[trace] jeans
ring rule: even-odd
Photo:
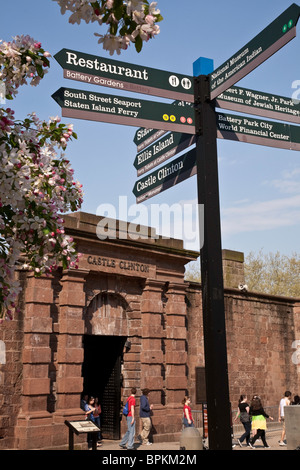
[[[132,417],[127,416],[126,418],[127,422],[127,430],[120,443],[120,446],[124,446],[128,443],[127,449],[133,449],[134,447],[135,427],[135,420],[133,424],[131,424],[132,420]]]
[[[100,417],[101,416],[98,416],[94,418],[95,422],[94,420],[95,424],[99,427],[99,429],[101,428]],[[97,433],[98,439],[99,440],[101,440],[101,432],[99,431],[98,435]]]
[[[249,422],[244,422],[242,423],[244,427],[245,431],[243,435],[241,436],[239,440],[242,443],[246,438],[246,442],[248,446],[250,440],[251,426],[251,421],[247,421]]]
[[[185,417],[184,416],[183,421],[184,427],[194,427],[194,423],[192,421],[189,425],[187,418]]]

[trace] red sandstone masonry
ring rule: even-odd
[[[240,394],[244,393],[250,396],[256,393],[263,397],[265,405],[274,406],[285,390],[290,389],[297,393],[300,389],[300,382],[299,367],[292,363],[291,358],[292,351],[291,346],[294,340],[299,337],[299,318],[296,313],[295,300],[253,293],[242,294],[238,289],[225,290],[225,302],[228,360],[230,395],[232,406],[236,408]],[[192,284],[187,289],[189,302],[188,313],[188,345],[193,347],[189,356],[188,363],[191,374],[189,381],[189,388],[192,393],[192,400],[194,404],[195,388],[193,375],[196,366],[204,366],[203,337],[199,342],[197,348],[196,335],[196,323],[202,325],[202,311],[199,307],[201,294],[200,285]],[[194,300],[199,296],[199,302]]]
[[[0,339],[6,344],[6,363],[0,365],[0,448],[39,449],[67,448],[68,434],[64,421],[83,417],[78,407],[82,385],[81,368],[83,359],[82,334],[112,334],[127,337],[131,343],[131,349],[124,353],[124,395],[128,395],[129,387],[138,386],[138,398],[143,387],[151,388],[151,400],[154,404],[153,423],[156,431],[155,440],[168,440],[181,430],[182,401],[184,393],[189,392],[195,407],[195,367],[204,365],[201,293],[200,284],[183,282],[184,265],[198,254],[184,252],[182,242],[162,240],[143,243],[127,240],[101,241],[97,239],[95,229],[98,218],[82,213],[67,219],[66,229],[78,242],[79,251],[85,253],[83,269],[57,272],[54,277],[35,279],[29,273],[24,290],[23,313],[12,322],[0,326]],[[265,405],[277,403],[286,387],[299,392],[300,365],[292,364],[292,342],[300,339],[300,305],[298,301],[251,293],[243,294],[236,288],[243,274],[241,255],[227,251],[224,255],[224,272],[230,288],[225,290],[226,320],[229,370],[230,396],[233,406],[241,393],[259,393],[270,400]],[[149,265],[149,275],[139,276],[132,271],[98,266],[87,262],[88,255],[132,261]],[[110,314],[103,317],[102,304],[96,301],[105,293]],[[79,448],[84,448],[86,440],[85,436],[75,439]]]

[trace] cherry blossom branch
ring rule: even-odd
[[[54,0],[60,5],[62,15],[70,11],[69,22],[80,24],[81,20],[87,23],[96,22],[100,25],[108,24],[108,31],[104,35],[96,33],[94,34],[99,37],[98,43],[113,56],[115,51],[118,55],[123,50],[127,49],[130,43],[134,43],[137,52],[140,52],[143,46],[143,42],[148,40],[159,34],[161,28],[156,24],[163,19],[157,7],[157,2],[150,3],[146,0],[100,0],[93,2],[86,0]]]
[[[66,269],[77,266],[78,256],[73,239],[65,234],[62,214],[79,209],[82,203],[82,185],[73,179],[73,170],[62,152],[66,149],[68,142],[77,136],[73,131],[73,126],[60,123],[60,118],[50,118],[48,122],[40,121],[34,112],[23,121],[16,121],[12,108],[0,108],[0,294],[0,318],[11,318],[16,307],[20,284],[16,276],[16,271],[21,268],[33,271],[36,276],[50,275],[59,265]],[[40,81],[49,65],[49,54],[42,49],[41,45],[28,36],[17,36],[11,43],[0,43],[0,79],[5,85],[7,98],[12,99],[17,94],[19,86],[27,83],[29,77],[31,85],[35,85]]]

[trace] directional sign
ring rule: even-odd
[[[144,94],[148,94],[171,99],[184,100],[194,102],[193,80],[192,76],[180,74],[118,61],[67,49],[63,49],[54,56],[57,61],[64,69],[64,78],[102,86],[114,88],[126,91],[136,92]]]
[[[219,95],[216,99],[216,106],[222,108],[234,111],[247,113],[274,119],[276,119],[300,124],[300,101],[285,97],[280,96],[238,87],[232,87]]]
[[[194,134],[195,132],[193,107],[176,107],[171,104],[135,99],[127,97],[110,95],[62,87],[52,95],[53,99],[62,107],[62,116],[67,117],[119,124],[138,127],[138,126]]]
[[[165,131],[153,129],[152,129],[141,128],[137,130],[133,140],[134,142],[137,146],[137,151],[139,152],[149,145],[155,141],[160,137],[166,133]],[[172,104],[176,106],[183,107],[192,106],[192,104],[181,100],[181,101],[176,100]]]
[[[162,130],[152,129],[141,128],[137,130],[133,140],[134,142],[137,146],[137,151],[139,152],[152,143],[167,132]]]
[[[137,170],[137,176],[140,176],[150,170],[161,164],[186,148],[195,143],[195,135],[177,133],[171,132],[166,135],[159,140],[136,155],[134,165]]]
[[[279,148],[294,150],[300,150],[300,127],[281,123],[242,116],[220,113],[216,113],[217,119],[217,137],[227,139],[262,145]]]
[[[196,174],[197,170],[196,159],[196,151],[195,148],[151,173],[147,176],[142,178],[135,183],[133,190],[133,192],[136,197],[136,202],[139,203],[156,195]]]
[[[242,48],[228,60],[210,74],[210,83],[211,99],[213,99],[238,81],[267,59],[296,36],[296,26],[300,13],[300,6],[293,4],[278,17],[259,34]]]

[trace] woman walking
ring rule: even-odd
[[[183,421],[184,427],[194,427],[194,420],[192,416],[190,404],[191,404],[191,401],[189,397],[187,396],[185,396],[182,402],[183,406],[184,404],[183,411]]]
[[[265,432],[267,428],[266,423],[266,418],[273,420],[273,417],[269,416],[265,411],[263,407],[260,399],[258,396],[254,396],[251,402],[250,413],[249,413],[252,418],[252,425],[251,427],[253,432],[253,436],[250,440],[250,447],[254,448],[254,442],[260,437],[262,441],[265,448],[271,447],[267,443],[266,438],[266,434]]]
[[[249,414],[250,410],[250,406],[247,402],[247,396],[245,395],[241,395],[239,401],[238,407],[238,411],[234,420],[236,421],[239,417],[241,423],[243,424],[244,430],[245,431],[242,435],[238,440],[238,444],[242,447],[242,443],[246,438],[246,443],[249,447],[251,428],[251,419]]]

